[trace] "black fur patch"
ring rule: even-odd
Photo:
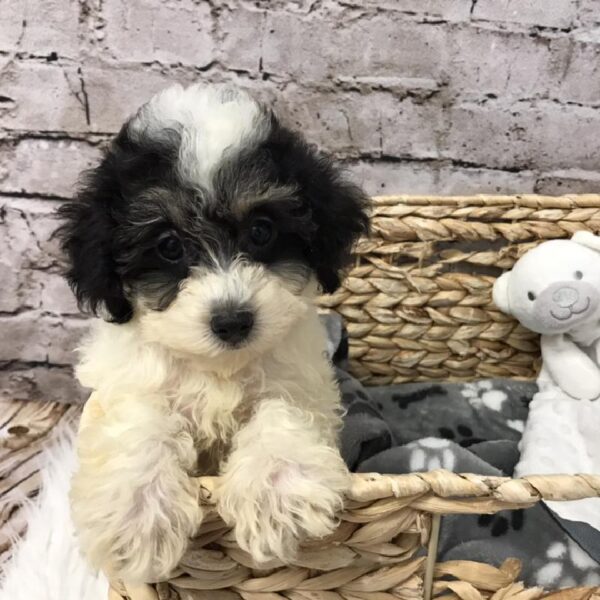
[[[297,186],[303,208],[309,212],[312,224],[311,239],[308,247],[309,263],[316,274],[324,291],[328,293],[335,291],[340,285],[340,274],[350,261],[352,247],[360,235],[368,231],[367,211],[370,201],[361,188],[349,182],[330,158],[305,142],[301,135],[282,126],[274,119],[272,132],[265,146],[275,165],[276,178],[284,184]]]
[[[368,229],[368,198],[361,189],[346,180],[330,159],[307,144],[300,135],[282,126],[271,116],[271,132],[260,146],[243,148],[226,156],[214,175],[210,191],[181,180],[177,171],[180,131],[170,127],[152,135],[131,136],[126,124],[108,149],[101,163],[86,175],[75,200],[59,209],[64,223],[58,231],[69,263],[67,277],[81,306],[95,312],[104,305],[115,322],[122,323],[132,318],[132,297],[141,293],[155,310],[164,310],[176,297],[180,283],[195,265],[213,266],[212,256],[224,264],[239,255],[266,265],[280,275],[286,264],[296,274],[313,270],[325,292],[333,292],[339,285],[341,272],[348,264],[352,247],[357,238]],[[253,246],[248,232],[257,217],[269,218],[276,230],[274,241],[263,248]],[[177,261],[166,261],[157,250],[158,239],[170,232],[181,240],[185,249]]]

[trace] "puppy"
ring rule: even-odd
[[[152,98],[121,129],[98,166],[88,173],[75,200],[62,206],[59,234],[69,264],[67,276],[80,304],[101,316],[83,347],[77,374],[82,384],[93,390],[82,417],[78,444],[79,466],[72,483],[72,513],[82,547],[92,565],[131,584],[165,579],[176,566],[203,518],[196,475],[219,474],[218,510],[233,529],[238,544],[259,563],[273,558],[292,562],[302,539],[325,536],[333,530],[349,476],[335,444],[340,424],[339,392],[324,352],[325,340],[313,302],[318,292],[336,290],[354,242],[367,228],[368,199],[361,189],[345,180],[332,162],[279,122],[272,112],[245,92],[228,86],[193,86],[186,89],[176,85]]]

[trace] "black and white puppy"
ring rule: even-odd
[[[99,165],[88,174],[76,199],[62,208],[61,240],[69,262],[68,278],[80,302],[101,316],[83,347],[77,377],[93,391],[81,420],[78,450],[80,465],[72,483],[73,516],[84,551],[93,565],[131,584],[164,579],[177,564],[203,518],[196,474],[219,474],[218,509],[233,526],[237,541],[258,563],[274,557],[291,562],[302,539],[330,534],[348,482],[348,473],[335,445],[339,426],[339,393],[324,352],[325,342],[314,305],[318,290],[335,291],[355,240],[367,229],[368,200],[362,190],[344,179],[337,168],[244,91],[232,87],[196,85],[185,89],[177,85],[155,96],[124,125]]]

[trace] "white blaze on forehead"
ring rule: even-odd
[[[169,129],[177,130],[182,136],[179,150],[178,167],[180,175],[186,182],[199,187],[210,188],[212,175],[227,153],[234,152],[239,148],[256,145],[266,138],[269,127],[269,120],[260,106],[246,91],[227,85],[205,85],[197,84],[186,88],[177,84],[157,94],[141,108],[129,125],[129,132],[133,139],[145,137],[160,139],[163,132]]]

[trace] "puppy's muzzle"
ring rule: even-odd
[[[248,338],[254,326],[254,315],[252,311],[244,307],[222,307],[214,310],[211,318],[210,325],[212,331],[217,338],[226,343],[233,346],[240,344]]]

